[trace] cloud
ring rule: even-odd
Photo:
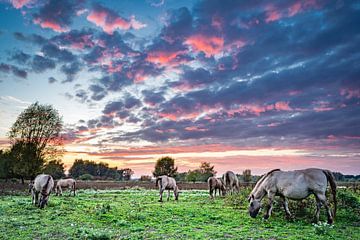
[[[31,63],[31,68],[34,72],[39,73],[43,72],[50,69],[54,69],[56,66],[55,61],[49,58],[44,57],[39,55],[35,55]]]
[[[39,11],[38,13],[33,14],[33,22],[39,25],[43,28],[48,28],[56,32],[64,32],[69,31],[69,28],[72,22],[73,17],[76,16],[77,11],[81,9],[84,2],[83,0],[76,1],[66,0],[61,1],[53,0],[49,0]]]
[[[135,16],[131,16],[129,20],[120,16],[116,12],[112,10],[102,6],[99,4],[95,4],[89,15],[87,16],[87,20],[102,28],[106,33],[111,34],[117,29],[123,30],[136,29],[140,29],[146,27],[146,24],[144,24],[140,22],[135,19]]]
[[[28,74],[26,70],[21,69],[13,65],[2,63],[0,63],[0,72],[6,73],[10,73],[10,72],[14,75],[20,78],[26,79]]]
[[[74,62],[62,65],[60,69],[60,71],[64,73],[66,75],[66,79],[61,83],[70,82],[74,81],[76,74],[81,71],[81,63],[77,62],[79,61],[74,61]]]
[[[10,0],[10,1],[14,8],[19,9],[25,6],[27,6],[33,3],[35,1],[33,0]]]

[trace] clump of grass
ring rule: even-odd
[[[320,222],[317,224],[313,224],[315,233],[318,235],[326,235],[330,236],[330,232],[334,227],[334,225],[327,224],[326,222]]]

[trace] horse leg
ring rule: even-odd
[[[210,186],[209,192],[210,198],[213,199],[213,190]]]
[[[169,201],[170,195],[170,190],[169,188],[167,195],[167,201]]]
[[[39,193],[37,192],[35,192],[34,196],[35,194],[35,205],[37,205],[39,201]]]
[[[160,195],[159,203],[160,202],[164,201],[162,199],[163,192],[164,190],[162,187],[160,190],[159,196]]]
[[[286,214],[287,217],[290,218],[292,217],[290,216],[292,216],[290,211],[288,207],[288,202],[287,198],[282,196],[281,199],[282,197],[283,202],[283,206],[285,210]]]
[[[318,197],[322,205],[324,205],[327,211],[328,224],[332,224],[333,223],[333,219],[331,210],[328,203],[327,202],[325,194],[319,194]]]
[[[63,194],[61,186],[59,186],[60,197],[61,195],[62,197],[62,192]]]
[[[272,210],[273,206],[273,202],[275,195],[274,193],[269,192],[268,195],[268,200],[269,198],[268,205],[268,206],[266,214],[264,215],[264,219],[268,219],[270,217]]]

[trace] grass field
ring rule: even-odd
[[[326,224],[313,225],[311,222],[315,207],[312,201],[298,203],[292,202],[291,206],[296,214],[296,220],[289,221],[284,218],[283,211],[277,204],[270,219],[266,221],[259,217],[255,219],[250,218],[247,212],[246,190],[243,190],[242,194],[214,200],[209,199],[207,191],[201,190],[195,190],[183,191],[178,202],[172,201],[161,203],[157,202],[158,198],[158,192],[154,190],[134,189],[127,190],[80,190],[76,197],[62,196],[64,197],[51,196],[49,204],[45,209],[41,210],[31,205],[31,197],[22,195],[12,196],[0,196],[0,239],[142,239],[293,239],[360,239],[360,205],[359,196],[349,192],[339,192],[340,199],[338,212],[335,224],[331,226]],[[326,217],[323,209],[321,216],[321,221],[326,223]]]

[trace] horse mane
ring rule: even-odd
[[[274,172],[277,171],[282,171],[279,169],[274,169],[270,171],[265,174],[259,179],[251,193],[252,195],[254,191],[258,189],[257,188],[264,182],[264,180]]]

